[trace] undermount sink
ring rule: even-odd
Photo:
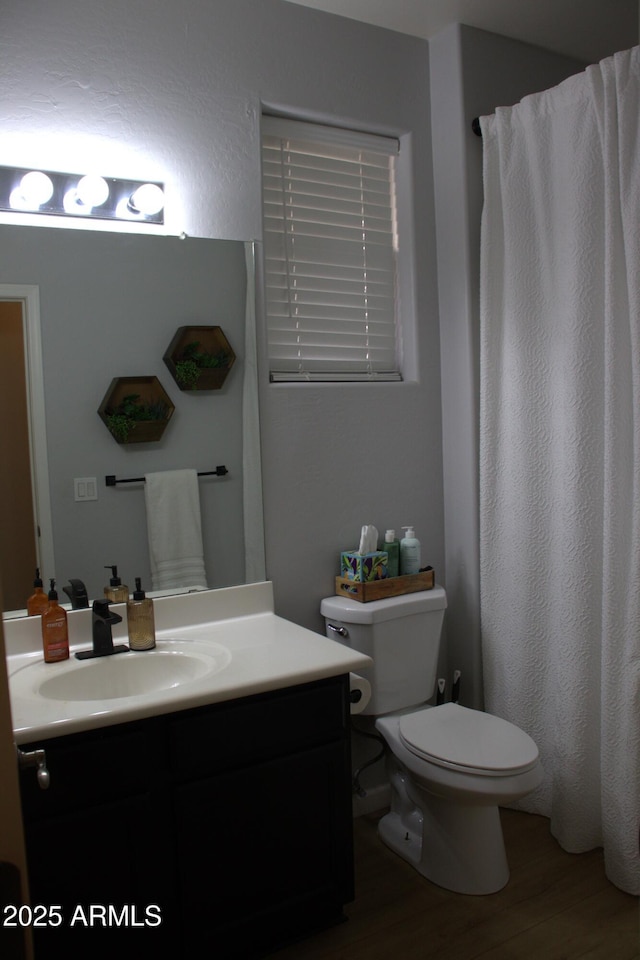
[[[230,663],[231,655],[227,648],[218,644],[201,645],[168,640],[150,651],[125,653],[83,661],[71,660],[56,665],[39,662],[24,667],[13,676],[13,682],[38,697],[60,701],[100,701],[141,696],[185,685],[222,670]]]

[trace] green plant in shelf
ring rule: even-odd
[[[166,419],[168,411],[167,405],[162,401],[155,401],[148,403],[141,402],[140,394],[129,394],[124,397],[114,409],[107,409],[105,413],[107,426],[116,440],[121,443],[126,442],[138,422],[147,421],[160,421]]]
[[[228,365],[229,357],[224,351],[213,354],[201,351],[199,341],[193,341],[185,346],[181,356],[175,363],[175,376],[179,386],[185,389],[195,389],[202,371],[207,369],[222,368]]]

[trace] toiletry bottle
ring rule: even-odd
[[[394,577],[398,576],[400,571],[399,567],[400,559],[400,543],[395,537],[395,530],[386,530],[385,539],[381,549],[388,553],[388,577]]]
[[[69,659],[69,648],[67,618],[67,612],[58,604],[58,595],[55,589],[55,580],[51,578],[47,609],[42,613],[41,618],[44,658],[45,662],[50,663]]]
[[[147,597],[141,587],[141,579],[136,577],[135,582],[136,588],[131,599],[127,600],[127,615],[129,642],[130,649],[134,651],[152,650],[156,645],[153,600]]]
[[[41,615],[48,606],[48,599],[46,594],[43,589],[43,582],[40,576],[40,571],[37,567],[33,584],[34,588],[34,593],[27,599],[27,612],[29,616],[34,616]]]
[[[413,527],[402,527],[406,532],[404,537],[400,542],[400,571],[401,575],[408,575],[418,573],[421,565],[421,555],[420,542],[416,539]]]
[[[106,565],[105,569],[111,569],[112,573],[112,577],[110,578],[109,585],[104,588],[104,596],[111,602],[126,602],[129,597],[129,593],[128,586],[122,583],[118,575],[117,566],[113,565]]]

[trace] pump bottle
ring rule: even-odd
[[[147,597],[141,587],[141,578],[135,578],[135,584],[136,588],[131,599],[127,600],[127,619],[130,650],[139,651],[152,649],[156,646],[153,601]]]
[[[395,530],[390,529],[385,532],[385,539],[381,549],[388,553],[388,577],[397,577],[400,572],[400,543],[395,537]]]
[[[404,538],[400,542],[400,571],[401,575],[408,575],[418,573],[421,565],[421,549],[419,540],[415,537],[414,528],[408,526],[401,528],[406,531]]]
[[[55,589],[55,580],[51,578],[47,609],[42,613],[41,618],[44,659],[46,664],[69,659],[69,648],[67,618],[67,612],[58,604],[58,595]]]
[[[116,565],[105,565],[105,568],[112,570],[112,577],[110,578],[109,585],[104,587],[104,596],[111,602],[126,602],[129,598],[129,593],[128,586],[121,582]]]
[[[27,612],[29,616],[35,616],[40,615],[48,608],[48,598],[43,589],[43,582],[40,576],[40,569],[36,568],[34,583],[34,593],[27,599]]]

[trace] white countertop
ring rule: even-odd
[[[70,659],[60,663],[44,664],[38,617],[4,622],[11,703],[15,742],[19,744],[247,696],[351,672],[359,672],[371,663],[369,658],[348,647],[275,615],[270,582],[156,600],[154,604],[157,651],[167,654],[187,649],[222,652],[219,669],[174,687],[143,694],[100,700],[52,700],[37,693],[42,682],[65,671],[79,670],[98,661],[75,659],[74,652],[91,647],[91,611],[72,611],[69,615]],[[113,627],[114,643],[126,641],[126,613],[123,605],[114,604],[111,609],[123,615],[123,623]],[[115,657],[124,663],[154,656],[153,652],[127,652]]]

